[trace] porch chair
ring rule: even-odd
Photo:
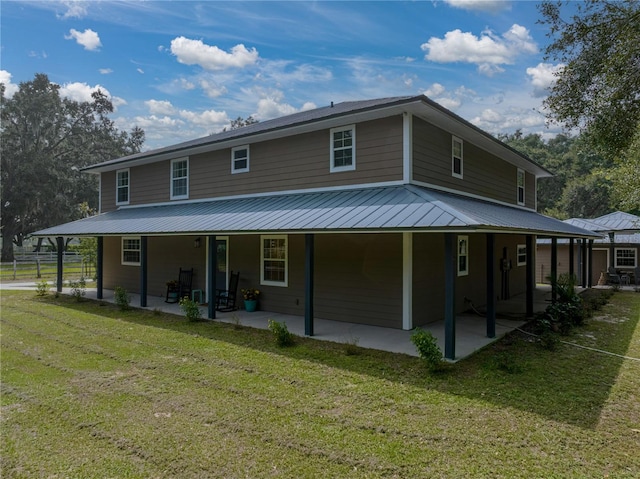
[[[191,296],[193,276],[193,268],[189,269],[184,269],[180,268],[179,272],[177,288],[173,289],[168,286],[166,296],[165,302],[172,303],[179,302],[181,298],[186,296],[190,298]],[[177,298],[171,298],[170,300],[169,293],[171,292],[175,292],[177,289]]]
[[[614,267],[610,266],[607,271],[607,284],[615,285],[615,284],[619,285],[621,284],[621,280],[620,276],[616,271]]]
[[[237,309],[236,304],[237,292],[240,272],[235,273],[231,271],[228,288],[226,289],[216,289],[216,310],[223,312],[233,311]]]

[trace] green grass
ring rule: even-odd
[[[139,310],[121,311],[109,304],[52,297],[36,298],[33,292],[2,292],[2,447],[2,477],[142,478],[155,477],[200,478],[204,477],[385,478],[447,477],[574,478],[593,477],[640,477],[640,363],[563,344],[554,352],[546,351],[520,332],[471,357],[434,374],[418,358],[364,349],[352,355],[354,347],[299,338],[293,347],[277,348],[270,332],[215,322],[187,322],[185,318]],[[566,340],[640,359],[640,293],[617,293],[600,314]]]

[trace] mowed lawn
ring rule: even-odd
[[[519,332],[440,372],[429,372],[418,358],[299,338],[294,347],[278,348],[269,331],[207,321],[190,323],[183,318],[150,311],[119,311],[115,306],[63,297],[37,298],[33,292],[1,292],[2,477],[134,478],[379,478],[499,478],[635,478],[640,477],[640,362],[563,344],[554,352],[546,350]],[[618,292],[597,316],[563,340],[640,359],[640,293]]]

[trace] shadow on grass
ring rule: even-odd
[[[151,327],[155,327],[192,335],[197,335],[239,346],[298,359],[311,361],[361,374],[490,403],[500,407],[513,408],[584,428],[595,428],[612,387],[616,382],[624,359],[562,344],[555,352],[543,349],[530,337],[516,331],[467,359],[454,364],[447,364],[439,371],[431,372],[418,357],[356,347],[352,344],[339,344],[295,336],[295,346],[283,348],[276,346],[273,335],[269,331],[214,321],[189,322],[183,317],[167,313],[136,309],[121,311],[113,304],[90,300],[77,301],[64,297],[46,297],[42,301],[89,313]],[[595,346],[620,355],[625,355],[640,320],[640,295],[633,293],[618,293],[612,299],[611,307],[623,312],[626,318],[599,325],[602,338]],[[572,342],[589,331],[591,322],[585,327],[577,329],[574,337],[562,337]]]

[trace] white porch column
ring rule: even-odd
[[[412,312],[413,285],[413,233],[409,232],[405,232],[403,235],[403,281],[402,304],[402,328],[405,330],[411,330],[413,327]]]

